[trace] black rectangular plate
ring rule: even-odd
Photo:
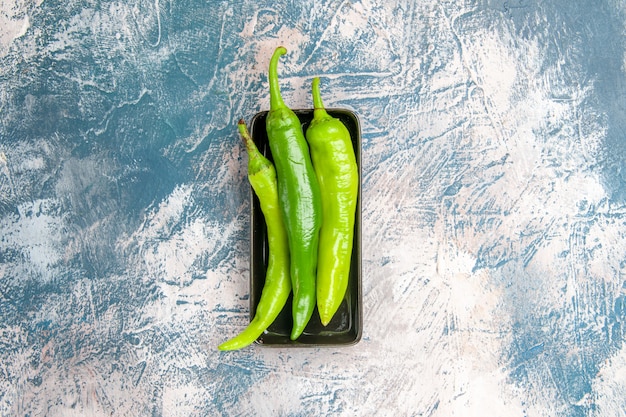
[[[275,321],[255,342],[261,345],[283,347],[305,347],[351,345],[356,343],[361,339],[362,329],[361,254],[361,140],[359,120],[355,113],[345,109],[326,109],[330,115],[341,120],[350,132],[359,172],[359,190],[356,211],[354,239],[349,282],[345,297],[336,314],[326,327],[321,324],[317,308],[314,312],[302,335],[295,341],[290,340],[292,324],[291,309],[291,296]],[[256,196],[251,188],[251,237],[250,272],[250,318],[253,318],[259,301],[265,280],[268,250],[265,221]],[[266,130],[266,119],[268,111],[255,114],[250,125],[250,132],[260,152],[272,161]],[[302,123],[303,132],[305,132],[313,117],[313,110],[293,110]]]

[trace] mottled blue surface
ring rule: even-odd
[[[0,3],[0,416],[114,415],[187,416],[193,415],[626,416],[626,5],[622,0],[533,2],[524,0],[385,2],[380,0],[291,2],[261,1],[26,1]],[[310,80],[319,74],[326,106],[349,108],[362,118],[364,338],[357,346],[343,349],[270,349],[255,347],[223,354],[215,346],[243,328],[248,321],[249,201],[245,151],[236,133],[236,122],[268,108],[266,70],[273,49],[283,43],[289,50],[280,67],[285,100],[294,108],[310,108]]]

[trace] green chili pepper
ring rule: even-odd
[[[253,319],[246,328],[240,334],[218,346],[218,350],[235,350],[247,346],[256,340],[274,321],[285,305],[291,292],[291,288],[288,240],[278,199],[278,193],[276,171],[271,162],[260,153],[249,133],[244,121],[240,120],[238,124],[239,131],[245,143],[248,153],[248,176],[250,184],[258,198],[267,228],[267,235],[269,250],[266,277],[260,299]]]
[[[320,233],[319,253],[317,275],[317,304],[322,324],[327,325],[335,314],[345,296],[349,278],[354,232],[355,214],[359,185],[359,175],[354,151],[349,131],[340,120],[329,115],[325,110],[320,93],[319,78],[314,78],[312,86],[314,106],[314,117],[306,131],[306,138],[311,148],[312,160],[321,190],[324,221]]]
[[[302,334],[315,308],[316,302],[315,285],[319,238],[319,231],[322,220],[322,211],[319,185],[312,164],[309,150],[300,121],[293,111],[286,106],[281,95],[277,70],[279,58],[287,52],[286,48],[278,47],[272,55],[269,68],[270,109],[266,121],[266,127],[270,148],[277,172],[279,199],[288,236],[291,261],[291,274],[293,294],[292,314],[293,320],[291,339],[295,340]]]

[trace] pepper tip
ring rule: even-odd
[[[302,333],[304,329],[302,328],[303,329],[296,328],[294,327],[290,335],[290,339],[291,341],[295,341],[299,338]]]

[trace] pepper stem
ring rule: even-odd
[[[252,150],[254,151],[256,147],[252,138],[247,128],[246,122],[242,119],[241,118],[238,122],[238,129],[241,136],[248,151]]]
[[[285,105],[281,95],[279,82],[278,75],[278,63],[281,56],[287,53],[287,49],[283,46],[279,46],[274,52],[271,58],[269,68],[269,80],[270,102],[270,110],[274,110],[281,107],[284,107]]]
[[[314,119],[320,119],[328,116],[323,103],[321,96],[319,84],[321,83],[319,77],[315,77],[312,82],[312,92],[314,107]]]
[[[240,119],[238,123],[238,129],[248,151],[248,174],[253,175],[268,167],[271,163],[259,151],[251,136],[244,120]]]

